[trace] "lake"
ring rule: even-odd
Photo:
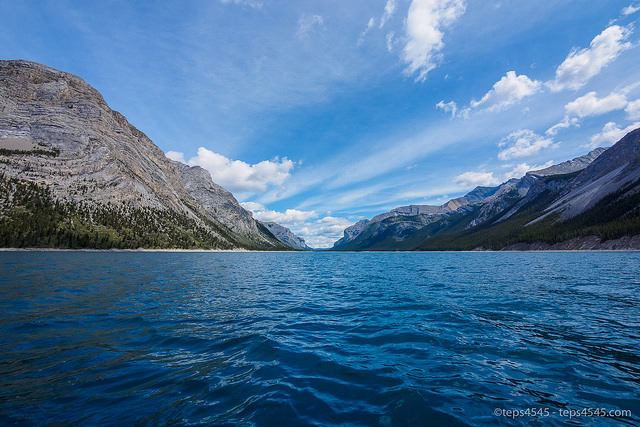
[[[39,425],[55,422],[86,425],[349,425],[356,426],[453,425],[639,425],[640,421],[640,253],[581,252],[449,253],[297,253],[0,251],[0,424]]]

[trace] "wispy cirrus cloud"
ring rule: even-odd
[[[223,3],[233,3],[239,5],[249,6],[250,7],[259,9],[263,7],[263,3],[262,1],[252,0],[219,0]]]
[[[441,122],[432,126],[428,126],[400,138],[371,140],[365,139],[321,164],[297,168],[284,189],[272,188],[258,197],[257,201],[266,205],[295,197],[300,194],[312,191],[316,194],[296,206],[300,209],[313,209],[317,211],[345,209],[374,205],[373,199],[380,199],[380,194],[385,193],[385,199],[402,202],[403,197],[396,197],[402,192],[402,187],[410,187],[405,179],[400,179],[397,183],[397,187],[392,188],[384,177],[392,174],[399,169],[404,170],[422,160],[428,159],[450,146],[457,144],[472,144],[477,140],[479,127],[485,129],[483,136],[488,139],[499,140],[509,125],[499,116],[484,117],[476,116],[468,119],[464,126],[454,120]],[[430,182],[421,182],[419,186],[412,194],[430,194],[425,188],[434,184]],[[450,181],[438,185],[452,185]],[[363,188],[356,188],[362,184]]]
[[[590,79],[598,74],[625,50],[631,47],[631,43],[625,42],[628,38],[632,31],[629,27],[622,27],[614,24],[606,29],[592,40],[589,48],[579,49],[574,48],[556,70],[555,80],[548,84],[552,91],[558,91],[566,89],[577,90],[586,84]]]
[[[506,160],[531,156],[536,154],[542,150],[542,149],[551,147],[555,145],[552,139],[543,137],[528,129],[521,129],[510,134],[505,138],[502,139],[498,145],[502,149],[497,156],[501,160]]]
[[[361,46],[364,42],[366,36],[369,32],[374,27],[375,23],[375,18],[371,17],[368,22],[367,26],[365,29],[361,34],[357,42],[357,47]]]
[[[394,41],[395,33],[394,31],[390,31],[386,36],[386,47],[388,52],[392,52],[394,49]]]
[[[443,99],[440,102],[436,104],[436,108],[442,109],[445,113],[450,113],[451,115],[451,119],[455,117],[458,110],[457,104],[453,101],[452,101],[445,103]]]
[[[379,20],[378,28],[382,30],[385,25],[392,17],[395,13],[397,9],[398,5],[398,0],[387,0],[383,13]],[[374,17],[371,17],[368,22],[366,27],[359,37],[357,45],[361,46],[364,41],[365,37],[373,28],[375,26],[376,20]],[[387,36],[387,47],[389,44],[389,34],[395,34],[392,30]],[[389,52],[392,49],[388,48]]]
[[[320,15],[315,14],[313,15],[308,15],[304,14],[306,15],[301,16],[298,22],[298,26],[296,34],[299,37],[303,37],[305,36],[316,27],[324,27],[324,18]]]
[[[407,42],[403,51],[403,59],[408,65],[404,72],[408,75],[417,74],[416,81],[422,81],[426,80],[428,73],[434,69],[440,61],[440,52],[444,46],[444,30],[452,25],[467,10],[464,0],[412,0],[406,21],[406,32]]]
[[[394,14],[396,10],[398,5],[397,0],[387,0],[387,2],[385,6],[384,12],[381,18],[380,19],[379,28],[382,29],[386,23]]]

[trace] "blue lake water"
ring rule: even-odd
[[[115,252],[0,252],[0,424],[40,425],[52,422],[86,425],[359,425],[382,426],[429,425],[634,425],[640,424],[640,253],[183,253]]]

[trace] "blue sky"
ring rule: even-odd
[[[640,126],[640,1],[569,1],[373,0],[275,1],[267,0],[151,1],[0,1],[0,59],[28,59],[78,75],[102,93],[108,104],[151,138],[169,157],[207,168],[217,182],[231,191],[259,219],[276,221],[292,229],[314,247],[330,247],[346,226],[399,206],[411,204],[441,204],[480,185],[495,185],[530,170],[579,156],[598,146],[610,146],[629,130]]]

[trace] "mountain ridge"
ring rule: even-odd
[[[285,250],[290,248],[279,240],[240,206],[231,193],[214,183],[208,171],[174,163],[142,132],[129,123],[123,115],[109,107],[100,93],[79,77],[44,65],[22,60],[2,61],[0,65],[0,174],[5,192],[0,199],[0,242],[1,246],[92,247],[134,248],[138,247]],[[28,197],[37,199],[33,204]]]
[[[270,221],[266,222],[262,221],[260,222],[278,239],[292,248],[298,250],[313,250],[306,243],[304,239],[300,237],[293,233],[290,229],[279,224],[275,222]]]
[[[629,133],[609,149],[598,148],[583,156],[540,170],[529,172],[519,179],[511,179],[496,187],[478,187],[466,195],[450,201],[439,207],[425,207],[421,211],[408,207],[401,207],[360,222],[346,229],[343,237],[334,244],[333,250],[454,250],[519,248],[523,249],[607,249],[640,248],[639,241],[635,236],[640,234],[640,128]],[[593,243],[594,234],[599,242]],[[460,199],[464,203],[453,203]]]

